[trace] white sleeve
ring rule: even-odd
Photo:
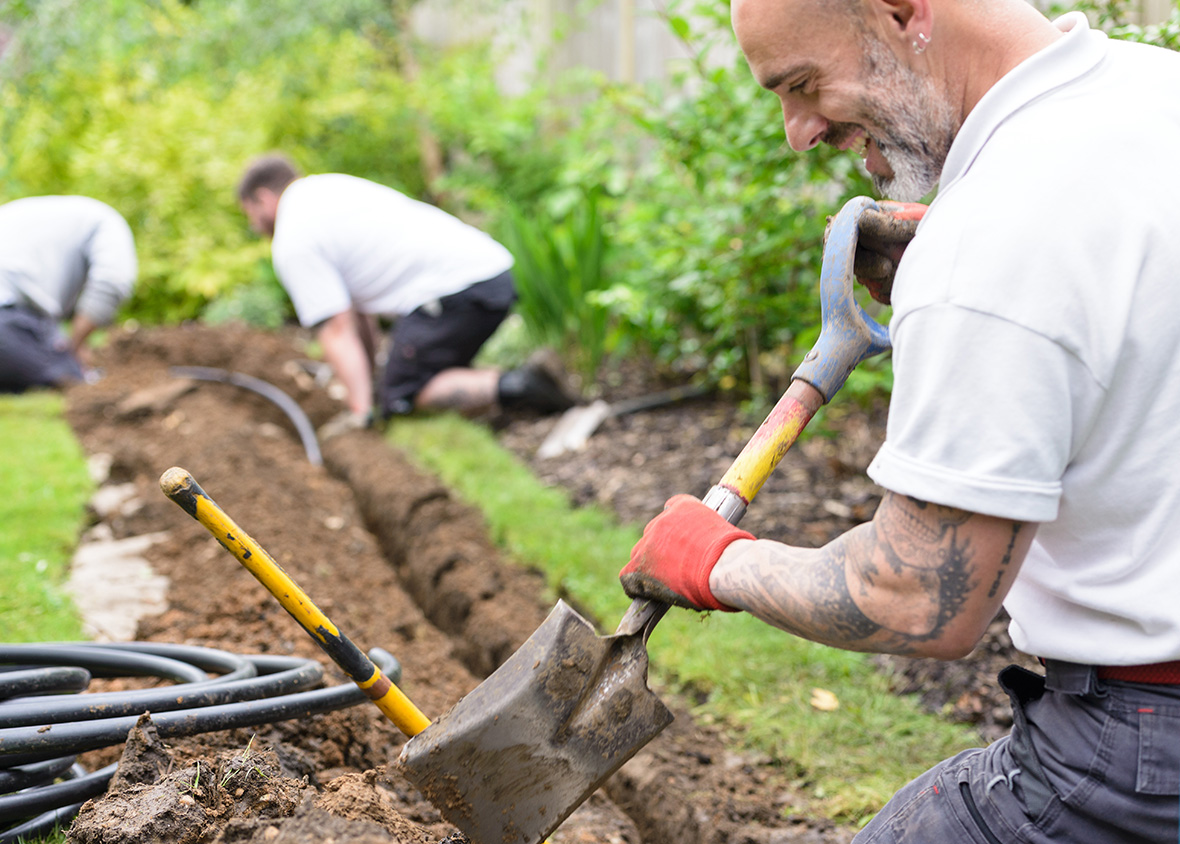
[[[309,246],[281,243],[276,241],[273,248],[272,258],[277,275],[292,301],[300,324],[307,327],[314,326],[333,316],[350,310],[352,306],[351,297],[339,272],[318,250]]]
[[[73,310],[89,318],[97,325],[104,325],[110,322],[121,303],[131,294],[138,272],[137,259],[133,235],[127,222],[115,212],[110,211],[94,230],[87,247],[87,277]]]
[[[894,330],[894,382],[885,443],[867,471],[873,480],[886,489],[926,501],[993,516],[1037,522],[1055,519],[1062,490],[1062,476],[1104,392],[1084,365],[1059,344],[1034,331],[998,317],[952,304],[937,304],[914,310]]]

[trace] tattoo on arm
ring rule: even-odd
[[[856,572],[866,587],[883,584],[884,601],[866,590],[862,599],[866,614],[879,617],[883,627],[895,635],[892,650],[905,653],[913,645],[939,638],[951,622],[960,614],[977,583],[972,575],[974,551],[968,539],[960,537],[959,530],[970,519],[971,513],[918,500],[911,497],[888,496],[872,525],[872,536],[876,546],[860,558],[869,561]],[[888,567],[888,572],[879,572],[873,562],[881,557]],[[896,594],[905,595],[905,611],[899,611]]]
[[[880,626],[861,611],[849,590],[845,571],[848,549],[839,543],[834,543],[818,551],[818,557],[807,565],[805,571],[794,570],[793,566],[769,559],[731,572],[729,587],[740,604],[758,608],[759,615],[780,628],[804,638],[832,643],[858,642],[879,632]],[[801,595],[798,589],[801,574],[806,584],[805,593]]]
[[[828,627],[830,635],[840,640],[855,641],[866,639],[879,631],[882,627],[862,612],[849,589],[846,575],[848,551],[842,544],[833,547],[823,565],[817,568],[826,575],[827,582],[816,593],[817,619],[825,615],[829,620]]]
[[[818,550],[770,544],[743,553],[744,564],[722,568],[720,585],[735,605],[744,607],[770,623],[802,637],[846,648],[903,654],[927,654],[958,650],[998,606],[996,599],[1010,584],[1031,538],[1025,523],[1003,521],[888,493],[871,523],[859,525]]]
[[[993,598],[997,595],[1004,577],[1010,567],[1017,538],[1023,525],[1021,522],[1013,522],[1009,542],[1002,559],[994,580],[988,592],[988,597]]]

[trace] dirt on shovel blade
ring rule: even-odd
[[[399,759],[399,769],[457,826],[476,841],[499,841],[505,844],[538,844],[625,762],[668,726],[674,716],[648,687],[647,624],[625,634],[599,637],[591,624],[560,600],[540,628],[492,675],[405,746]]]

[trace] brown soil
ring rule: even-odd
[[[268,551],[355,643],[391,650],[404,666],[403,689],[429,717],[438,716],[518,648],[549,611],[539,576],[504,563],[490,541],[482,518],[371,431],[350,433],[324,443],[324,469],[309,464],[293,426],[273,404],[241,387],[203,382],[178,388],[168,366],[214,366],[264,379],[293,396],[318,427],[341,407],[289,365],[306,356],[306,335],[292,330],[273,335],[234,327],[184,327],[116,332],[95,361],[106,371],[103,380],[68,391],[68,416],[88,454],[111,454],[111,483],[135,483],[141,504],[104,517],[117,539],[165,530],[170,536],[143,555],[170,582],[168,611],[141,621],[137,638],[217,647],[241,653],[295,654],[320,659],[335,683],[345,680],[287,614],[203,529],[159,492],[158,477],[171,466],[185,467],[217,502]],[[463,840],[398,772],[394,763],[405,738],[372,706],[365,705],[307,720],[181,739],[146,755],[129,750],[124,775],[107,796],[88,803],[69,834],[72,842],[308,842],[347,841],[456,842]],[[853,830],[806,814],[806,798],[792,790],[773,761],[740,756],[716,727],[701,727],[662,689],[659,695],[677,711],[677,720],[566,821],[551,842],[683,843],[847,842]],[[547,481],[567,487],[577,501],[600,501],[636,522],[651,517],[673,491],[701,493],[719,476],[752,430],[729,401],[709,399],[609,420],[582,452],[542,462],[531,457],[553,419],[499,419],[499,436]],[[742,525],[755,532],[817,545],[873,511],[878,496],[862,473],[877,443],[880,415],[856,412],[828,422],[837,437],[813,437],[788,457]],[[991,678],[1010,653],[1001,637],[991,637],[961,672],[893,667],[901,683],[920,684],[931,706],[998,731],[1004,722]],[[107,764],[120,752],[114,749],[88,754],[89,765]],[[135,747],[156,747],[150,736]]]

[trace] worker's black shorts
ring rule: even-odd
[[[82,369],[70,350],[55,321],[48,317],[19,306],[0,307],[0,393],[20,393],[31,387],[54,386],[83,377]]]
[[[481,347],[503,321],[517,298],[511,272],[507,271],[495,278],[475,284],[454,294],[429,302],[397,320],[391,330],[389,353],[378,392],[378,402],[384,416],[412,412],[414,398],[435,375],[446,369],[467,367]]]

